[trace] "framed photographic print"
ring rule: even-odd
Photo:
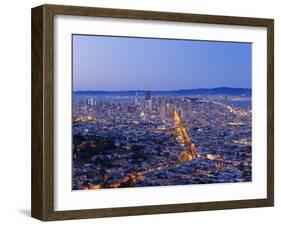
[[[98,8],[51,5],[43,5],[32,9],[32,216],[45,221],[55,220],[89,218],[242,208],[273,206],[274,202],[274,59],[274,23],[272,19],[236,17]]]

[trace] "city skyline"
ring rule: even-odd
[[[131,187],[223,183],[246,182],[252,181],[252,173],[251,164],[252,160],[251,131],[251,100],[243,94],[225,95],[172,96],[156,96],[147,91],[143,98],[118,95],[113,98],[105,95],[97,96],[85,95],[80,97],[74,96],[73,109],[73,144],[72,148],[73,158],[72,190],[80,190]]]
[[[99,36],[73,35],[73,91],[111,91],[134,90],[157,90],[161,91],[206,88],[229,87],[238,88],[251,88],[251,43],[245,43],[202,41],[138,38]]]

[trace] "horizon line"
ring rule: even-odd
[[[140,92],[148,91],[153,92],[170,92],[175,91],[192,90],[198,90],[202,89],[205,90],[222,89],[247,89],[251,90],[253,88],[236,87],[215,87],[213,88],[192,88],[186,89],[182,88],[180,89],[162,90],[143,89],[138,89],[120,90],[73,90],[73,92],[122,92],[127,91],[127,92],[131,91]]]

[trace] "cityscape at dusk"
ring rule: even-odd
[[[72,148],[72,190],[79,190],[111,188],[202,184],[245,182],[252,182],[252,106],[251,100],[252,66],[252,47],[250,43],[204,41],[146,38],[79,35],[73,35],[72,42],[73,87],[72,124],[73,143]]]

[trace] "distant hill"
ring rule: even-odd
[[[238,95],[251,96],[251,89],[247,88],[239,88],[221,87],[217,87],[219,88],[206,89],[208,88],[188,89],[175,90],[167,91],[161,91],[139,90],[117,91],[73,91],[74,95],[81,95],[98,96],[102,95],[103,96],[135,96],[137,92],[138,97],[139,96],[144,96],[146,92],[150,92],[152,96],[174,96],[195,95]]]

